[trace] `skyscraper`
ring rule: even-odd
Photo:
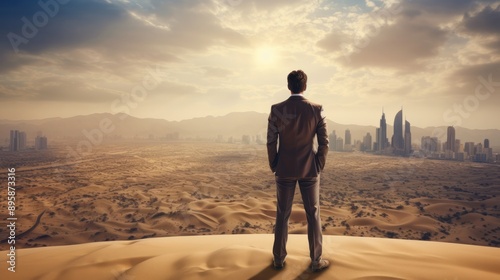
[[[446,150],[449,151],[454,152],[455,150],[455,129],[453,126],[449,126],[447,129],[447,135]]]
[[[26,147],[26,132],[20,131],[19,130],[18,137],[18,150],[24,150]]]
[[[473,156],[474,154],[474,142],[465,142],[464,147],[464,152],[467,153],[468,156]]]
[[[396,115],[394,121],[394,133],[392,138],[391,145],[394,149],[396,153],[401,153],[405,148],[405,142],[403,136],[403,117],[402,119],[403,112],[401,109]]]
[[[11,130],[10,133],[10,145],[9,150],[12,151],[17,151],[18,149],[18,137],[19,131],[17,130]]]
[[[336,143],[337,145],[336,141],[337,139],[336,132],[337,131],[333,130],[329,137],[329,144],[330,142],[329,149],[332,150],[336,150]]]
[[[411,137],[410,124],[409,122],[405,120],[405,130],[404,145],[405,155],[409,155],[411,153],[412,149],[411,150],[412,146]]]
[[[387,139],[387,126],[386,121],[385,114],[383,111],[380,121],[380,125],[379,132],[376,139],[378,148],[379,151],[383,151],[388,145],[387,144],[388,140]]]
[[[339,151],[343,151],[344,149],[343,142],[344,140],[340,137],[338,137],[336,143],[336,150]]]
[[[434,153],[439,151],[438,146],[439,148],[439,142],[437,137],[436,137],[425,136],[421,138],[421,150],[425,152],[426,153]]]
[[[363,146],[364,150],[370,151],[371,149],[372,151],[372,137],[370,133],[368,133],[364,136],[363,141]]]
[[[455,148],[454,152],[457,153],[461,151],[460,149],[461,145],[460,139],[455,139],[455,143],[454,150]]]
[[[35,149],[38,150],[42,150],[47,149],[47,138],[44,136],[37,136],[35,139]]]
[[[490,148],[490,146],[489,139],[484,139],[484,148]]]
[[[22,150],[26,148],[26,133],[22,131],[15,130],[11,130],[10,133],[10,146],[9,150],[12,151],[17,151]]]
[[[345,145],[351,145],[351,134],[349,129],[348,128],[345,132]]]

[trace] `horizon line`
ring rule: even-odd
[[[263,112],[253,111],[233,111],[235,112],[230,112],[223,115],[207,115],[198,117],[194,117],[187,119],[175,120],[171,120],[163,118],[147,117],[140,117],[125,113],[121,112],[115,113],[108,112],[104,112],[85,114],[78,114],[73,116],[63,117],[58,116],[56,117],[50,117],[35,119],[0,119],[0,121],[20,122],[27,121],[40,121],[54,119],[66,119],[78,117],[83,117],[95,115],[100,115],[107,114],[112,116],[116,116],[122,114],[126,115],[133,118],[147,120],[145,119],[163,120],[169,122],[179,122],[191,120],[211,117],[215,118],[220,117],[224,117],[236,113],[247,113],[268,114]],[[423,129],[433,128],[448,127],[462,128],[472,130],[500,130],[500,128],[472,128],[468,127],[451,125],[447,125],[429,126],[423,127],[412,125],[412,127]],[[346,126],[367,126],[377,128],[377,125],[359,124],[352,123],[346,124],[336,122],[326,117],[326,119],[336,124]],[[394,126],[388,123],[387,122],[387,126]]]

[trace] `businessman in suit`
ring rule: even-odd
[[[284,267],[287,253],[286,248],[288,233],[288,222],[291,212],[295,188],[298,181],[308,224],[308,238],[311,261],[311,270],[315,272],[329,267],[329,261],[322,259],[322,239],[319,196],[320,174],[325,165],[329,144],[325,117],[321,105],[311,102],[302,96],[307,86],[307,75],[300,70],[290,72],[287,78],[288,85],[291,95],[288,99],[271,107],[271,112],[268,119],[267,142],[268,159],[271,170],[275,173],[275,178],[277,186],[277,210],[275,230],[275,238],[273,248],[273,264],[276,269],[280,269]],[[312,146],[316,135],[318,146],[316,152]]]

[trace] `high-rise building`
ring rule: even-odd
[[[15,130],[11,130],[10,133],[10,145],[9,150],[11,151],[15,151],[24,150],[26,147],[26,133],[22,131]]]
[[[437,152],[437,137],[423,136],[421,139],[421,141],[420,150],[424,153],[430,153]]]
[[[329,149],[332,150],[336,150],[336,141],[337,139],[336,132],[334,129],[331,134],[329,136]]]
[[[401,109],[396,115],[394,121],[394,133],[392,138],[391,145],[396,153],[400,153],[404,150],[405,144],[403,136],[403,117],[402,119],[403,112]]]
[[[483,153],[486,154],[486,161],[489,162],[493,161],[493,153],[492,148],[483,148]]]
[[[385,114],[384,111],[380,120],[380,130],[377,140],[379,151],[383,151],[388,145],[387,134],[387,126],[386,121]]]
[[[344,150],[344,146],[342,145],[344,145],[343,141],[345,141],[340,137],[338,137],[336,141],[336,150],[338,151],[342,151]]]
[[[489,139],[484,139],[484,148],[490,148],[490,146]]]
[[[460,139],[455,139],[455,144],[454,148],[455,150],[453,152],[457,153],[461,151],[461,144]]]
[[[10,133],[10,146],[9,150],[12,151],[17,151],[18,149],[18,137],[19,131],[17,130],[11,130]]]
[[[26,147],[26,133],[22,131],[19,131],[18,138],[19,136],[18,144],[19,142],[19,146],[18,149],[20,150],[24,150]]]
[[[35,149],[38,150],[42,150],[47,149],[47,137],[43,136],[37,136],[35,139]]]
[[[373,150],[375,151],[379,151],[379,144],[378,140],[380,137],[380,128],[376,128],[376,132],[375,135],[376,133],[375,142],[373,144]]]
[[[351,134],[349,129],[345,130],[345,145],[349,145],[353,144],[351,142]]]
[[[453,126],[449,126],[447,130],[447,137],[446,148],[445,150],[454,152],[455,150],[455,129]]]
[[[367,150],[368,151],[372,150],[372,137],[370,133],[368,133],[364,136],[363,141],[363,150]]]
[[[474,150],[474,154],[482,154],[483,152],[483,145],[481,143],[477,143],[479,144],[476,144]]]
[[[405,155],[410,155],[412,151],[412,144],[411,135],[410,124],[409,122],[405,120],[405,130],[404,145]]]
[[[464,147],[464,151],[469,157],[474,155],[474,142],[465,142]]]

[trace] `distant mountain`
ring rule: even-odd
[[[226,140],[229,136],[240,140],[242,135],[261,135],[265,140],[268,114],[253,112],[236,112],[221,116],[211,116],[196,118],[180,121],[168,121],[163,119],[137,118],[129,115],[102,113],[76,116],[67,118],[52,118],[37,120],[24,120],[20,121],[6,120],[0,120],[0,146],[8,146],[9,131],[13,129],[21,130],[27,132],[28,144],[33,143],[37,133],[42,133],[49,138],[49,141],[66,140],[75,140],[85,138],[85,133],[91,133],[101,129],[102,125],[105,131],[109,126],[115,128],[110,133],[103,133],[107,139],[122,138],[137,138],[144,139],[152,137],[156,139],[164,138],[168,135],[178,134],[181,139],[189,138],[193,139],[197,138],[214,139],[220,134]],[[461,143],[468,142],[482,143],[485,138],[489,139],[492,147],[500,147],[500,130],[496,129],[480,130],[474,130],[460,127],[456,127],[456,137],[461,140]],[[338,137],[345,138],[345,130],[350,129],[352,140],[362,140],[367,133],[371,134],[374,142],[376,126],[348,125],[336,123],[327,119],[329,133],[335,130]],[[420,144],[421,136],[440,136],[442,142],[446,141],[446,127],[429,127],[425,128],[411,127],[413,143]],[[388,137],[390,141],[393,131],[392,126],[388,126]]]

